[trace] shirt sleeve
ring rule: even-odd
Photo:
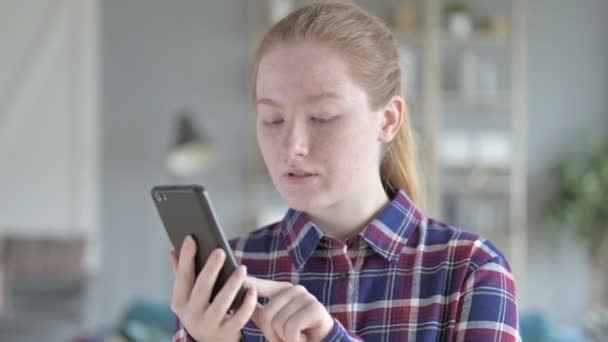
[[[514,281],[510,268],[503,256],[497,256],[483,264],[470,274],[465,282],[459,305],[456,332],[456,341],[478,341],[482,340],[521,341],[519,333],[517,306]]]
[[[321,341],[326,342],[330,342],[351,341],[363,341],[363,339],[355,334],[347,330],[338,320],[334,318],[334,325],[332,329],[326,337]]]
[[[176,319],[176,326],[175,333],[172,339],[172,342],[196,342],[188,333],[177,317]],[[246,341],[245,336],[242,330],[241,331],[241,336],[240,341]]]
[[[172,339],[172,342],[195,342],[195,341],[188,333],[183,325],[180,320],[176,316],[176,326],[175,333]]]

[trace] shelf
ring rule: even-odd
[[[471,36],[462,38],[453,36],[448,32],[442,32],[440,36],[440,41],[443,47],[448,48],[452,48],[456,47],[463,48],[482,48],[486,47],[493,48],[509,48],[509,39],[508,35],[502,35],[491,33],[482,32],[478,31],[471,34]],[[401,31],[393,30],[395,38],[399,44],[413,45],[415,46],[424,44],[424,32],[419,30],[407,31]]]
[[[447,194],[466,195],[470,195],[475,194],[501,196],[508,197],[510,194],[510,177],[509,170],[502,169],[484,170],[475,170],[468,168],[450,168],[442,167],[442,191]]]
[[[509,111],[509,98],[507,92],[500,92],[494,96],[479,96],[472,98],[466,97],[457,90],[448,90],[443,92],[443,97],[442,95],[444,109],[471,112],[505,112]]]
[[[455,37],[445,32],[443,33],[442,42],[445,47],[477,48],[481,47],[504,48],[509,48],[509,44],[508,35],[502,35],[477,31],[479,32],[473,32],[471,36],[463,38]]]
[[[473,195],[477,194],[482,195],[488,195],[501,196],[508,197],[510,192],[508,185],[493,184],[465,183],[449,183],[447,184],[444,182],[442,191],[446,194],[459,195]]]
[[[444,197],[443,202],[445,209],[445,217],[449,223],[457,227],[479,233],[498,232],[508,232],[509,223],[508,208],[509,206],[508,197],[501,196],[469,194],[470,195],[449,195]]]

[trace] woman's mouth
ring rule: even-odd
[[[286,173],[285,177],[288,182],[288,183],[297,184],[301,184],[309,182],[315,179],[318,175],[318,174],[302,171],[291,171],[287,173]]]

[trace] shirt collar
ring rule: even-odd
[[[376,251],[391,263],[397,262],[408,239],[422,220],[422,214],[408,196],[404,190],[398,190],[388,206],[358,234]]]
[[[287,250],[296,269],[300,270],[305,263],[315,250],[324,234],[310,219],[308,215],[304,212],[289,209],[286,214],[281,223],[284,246]]]
[[[404,190],[398,190],[387,207],[359,233],[358,237],[364,240],[375,251],[391,263],[398,261],[401,253],[409,237],[421,221],[422,214],[413,203]],[[309,216],[303,212],[289,209],[281,223],[284,245],[287,250],[296,269],[300,270],[318,246],[322,238],[326,237],[330,240],[334,238],[328,236],[310,220]]]

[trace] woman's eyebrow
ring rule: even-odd
[[[280,108],[282,106],[273,100],[268,98],[261,98],[257,100],[257,104],[264,104],[275,107]]]
[[[309,104],[319,102],[325,99],[340,99],[341,97],[340,95],[334,92],[328,91],[330,92],[321,92],[321,93],[308,96],[304,99],[304,103]],[[257,100],[257,104],[264,104],[275,107],[279,108],[283,107],[279,103],[269,98],[261,98]]]
[[[306,97],[307,98],[303,101],[306,103],[313,103],[321,101],[325,99],[340,99],[341,97],[340,95],[334,92],[328,91],[329,92],[324,92]]]

